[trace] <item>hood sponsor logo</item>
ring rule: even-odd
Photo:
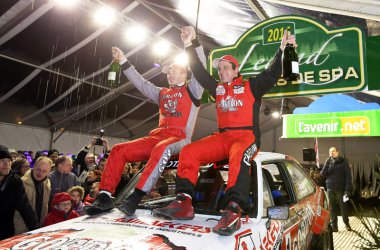
[[[149,249],[166,250],[186,250],[187,248],[183,246],[178,246],[171,242],[167,236],[159,234],[154,234],[150,236],[138,242],[141,243],[146,243],[143,245],[148,245],[149,247]]]
[[[141,220],[137,218],[126,218],[122,217],[124,218],[119,218],[114,221],[125,224],[129,226],[141,228],[146,229],[162,231],[166,232],[170,232],[192,236],[197,237],[201,237],[205,234],[211,233],[211,228],[202,226],[185,224],[179,223],[175,223],[171,221],[161,221],[157,220],[153,221],[147,220]]]
[[[82,230],[68,229],[51,231],[40,233],[24,234],[10,238],[0,242],[0,249],[23,249],[27,250],[48,249],[81,249],[98,250],[107,249],[112,242],[106,241],[101,241],[88,238],[75,238],[75,233]]]
[[[257,249],[254,243],[252,233],[253,232],[249,229],[235,235],[235,250],[253,250]]]
[[[243,105],[243,100],[236,99],[230,96],[228,96],[224,99],[223,97],[217,105],[217,107],[221,109],[224,112],[232,111],[233,112],[237,111],[237,107],[242,107]]]
[[[244,86],[242,85],[237,85],[233,86],[233,93],[236,94],[240,94],[244,93]]]
[[[216,89],[216,95],[224,95],[225,93],[225,89],[223,85],[218,85]]]

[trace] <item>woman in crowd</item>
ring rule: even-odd
[[[11,167],[12,171],[16,173],[19,177],[23,177],[26,172],[30,169],[30,165],[28,161],[26,159],[22,158],[15,159],[12,163]]]

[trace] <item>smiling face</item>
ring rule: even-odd
[[[218,64],[218,73],[220,81],[224,83],[230,83],[232,82],[234,78],[238,76],[238,68],[233,69],[233,65],[228,61],[224,60],[220,60],[220,61]]]
[[[185,68],[174,64],[169,67],[167,74],[167,79],[170,86],[174,86],[181,83],[186,81],[187,76],[187,72]]]

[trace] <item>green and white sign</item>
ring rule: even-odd
[[[263,21],[245,32],[234,45],[213,50],[210,54],[208,68],[213,76],[217,78],[217,70],[212,68],[211,63],[213,59],[218,58],[226,54],[230,54],[237,58],[240,64],[240,72],[245,78],[259,74],[263,69],[268,67],[274,55],[279,48],[282,38],[285,29],[290,28],[292,34],[295,34],[298,46],[297,51],[299,59],[301,80],[296,82],[290,82],[280,79],[272,90],[263,97],[268,98],[272,98],[296,96],[320,94],[349,92],[362,90],[367,86],[366,74],[365,45],[365,37],[361,29],[357,27],[347,27],[336,29],[330,28],[316,21],[306,17],[305,16],[282,16]]]
[[[336,112],[328,113],[307,114],[293,115],[283,115],[283,134],[282,138],[303,138],[326,137],[341,137],[364,136],[380,136],[380,110],[367,110],[363,111]]]

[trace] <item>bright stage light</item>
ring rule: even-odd
[[[147,38],[149,33],[147,29],[141,25],[137,24],[133,24],[133,25],[127,28],[126,29],[124,33],[125,42],[126,40],[128,43],[137,44],[142,42]]]
[[[156,55],[160,57],[167,55],[170,50],[170,44],[165,40],[161,40],[154,44],[153,50]]]
[[[110,7],[104,6],[95,11],[94,18],[96,23],[102,25],[106,26],[110,25],[114,22],[116,14],[116,11]]]
[[[62,7],[69,8],[67,7],[72,7],[78,3],[80,1],[76,0],[54,0],[56,4]]]
[[[279,118],[280,117],[280,113],[277,111],[275,111],[271,114],[273,118]]]
[[[184,52],[179,54],[175,57],[174,62],[177,64],[187,66],[188,64],[188,57],[186,53]]]

